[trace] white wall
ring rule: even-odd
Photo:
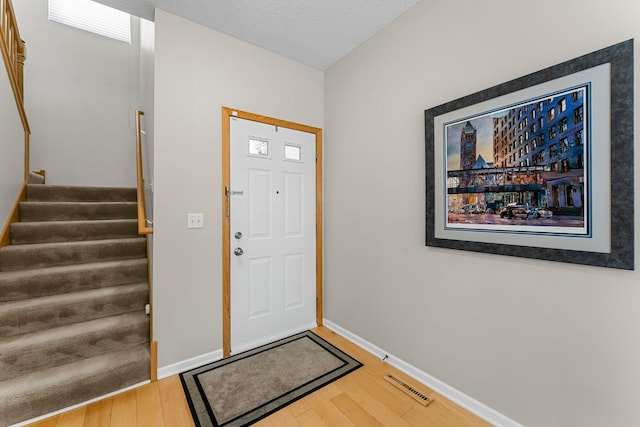
[[[154,337],[158,342],[159,368],[221,349],[222,345],[222,274],[221,261],[222,238],[221,107],[225,106],[317,127],[323,127],[323,73],[157,9],[155,17],[156,29],[155,54],[154,228]],[[187,213],[204,213],[204,229],[186,229]]]
[[[47,17],[47,0],[13,1],[22,38],[26,41],[27,55],[25,66],[25,106],[32,130],[31,145],[31,169],[46,169],[48,184],[135,186],[135,158],[132,105],[137,91],[137,47],[50,21]]]
[[[640,394],[640,273],[425,247],[424,110],[635,36],[638,52],[640,5],[636,0],[515,2],[510,0],[429,0],[420,3],[326,72],[325,88],[325,317],[520,423],[533,427],[609,426],[624,427],[640,425],[638,398]],[[639,111],[636,92],[636,130]]]

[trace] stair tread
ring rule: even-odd
[[[119,323],[133,324],[138,322],[147,320],[147,316],[142,308],[137,312],[133,312],[85,321],[20,335],[3,338],[0,338],[0,357],[7,352],[29,345],[36,345],[45,343],[49,341],[58,340],[76,336],[89,331],[95,331],[111,327]]]
[[[29,200],[18,202],[24,205],[45,205],[49,206],[56,205],[66,206],[73,205],[95,205],[99,204],[112,205],[135,205],[138,203],[135,201],[47,201]]]
[[[2,282],[13,280],[26,275],[40,274],[47,276],[62,272],[73,271],[92,271],[99,267],[115,266],[124,264],[126,265],[147,264],[146,258],[134,258],[132,259],[103,261],[87,263],[57,266],[46,267],[35,269],[0,272],[0,286],[2,286]]]
[[[148,262],[146,257],[139,257],[119,260],[94,262],[79,264],[62,265],[47,267],[0,272],[0,303],[5,302],[22,300],[44,296],[69,293],[84,290],[142,282],[147,280],[148,270]]]
[[[73,303],[80,303],[85,300],[90,300],[101,297],[119,294],[133,293],[142,289],[142,287],[148,288],[148,282],[139,282],[137,283],[101,288],[78,291],[66,294],[62,294],[45,296],[23,300],[4,302],[0,303],[0,313],[7,311],[19,311],[28,308],[35,308],[40,307],[44,308],[52,306],[60,302]]]
[[[47,184],[37,184],[33,185],[29,184],[27,187],[27,200],[76,200],[80,201],[105,200],[122,200],[135,201],[137,196],[135,187],[86,186],[51,185]]]
[[[12,227],[16,227],[20,228],[25,227],[36,227],[46,225],[56,226],[80,224],[88,224],[86,225],[95,224],[120,224],[137,223],[137,219],[127,218],[120,218],[116,219],[106,219],[84,220],[64,220],[42,221],[16,222],[11,224]]]
[[[103,185],[105,186],[97,185],[78,185],[56,184],[33,184],[41,187],[45,187],[53,189],[59,188],[62,189],[80,189],[78,190],[87,189],[92,189],[107,190],[114,189],[118,190],[121,189],[130,190],[134,190],[135,187],[122,186],[112,185]]]
[[[57,377],[64,377],[70,379],[76,377],[81,377],[87,374],[95,373],[97,368],[106,371],[110,371],[127,362],[119,358],[123,353],[132,352],[131,349],[111,352],[98,356],[32,373],[16,378],[0,382],[0,396],[4,396],[10,399],[12,391],[11,388],[24,390],[25,392],[38,393],[34,388],[34,384],[38,384],[40,387],[56,385],[60,382]],[[135,353],[138,355],[149,357],[148,345],[140,345],[135,347]]]
[[[137,243],[144,240],[144,236],[140,235],[139,236],[120,239],[105,239],[81,241],[62,242],[40,243],[17,245],[11,245],[0,248],[0,255],[4,252],[19,252],[35,250],[45,250],[59,247],[80,246],[78,247],[87,246],[95,246],[115,244],[124,244],[130,242],[136,242]]]
[[[106,219],[133,219],[137,218],[137,203],[133,201],[80,202],[48,201],[27,201],[19,203],[20,221],[23,222],[61,220],[83,220]]]
[[[123,350],[111,352],[98,356],[32,373],[0,382],[0,425],[7,425],[33,418],[80,403],[149,379],[149,345],[145,344]]]
[[[135,187],[119,186],[108,186],[110,185],[102,186],[76,185],[53,184],[33,184],[36,186],[43,187],[51,189],[68,189],[81,190],[86,189],[93,190],[91,189],[106,190],[114,190],[112,189],[119,190],[123,189],[126,190],[135,190]]]
[[[75,292],[0,303],[0,335],[6,337],[24,334],[94,319],[143,310],[145,305],[149,303],[149,291],[147,282],[141,282],[132,284],[85,290]]]
[[[35,332],[0,339],[0,380],[4,380],[21,375],[95,356],[108,352],[132,347],[141,344],[149,342],[149,327],[148,318],[143,309],[138,311],[75,323]]]
[[[17,222],[11,225],[11,245],[22,245],[38,243],[52,243],[68,241],[90,241],[109,239],[117,239],[139,237],[137,219],[114,219],[80,220],[43,221]]]

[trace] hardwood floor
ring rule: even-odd
[[[314,332],[363,363],[363,367],[328,385],[256,423],[255,427],[290,427],[359,426],[374,427],[378,426],[419,427],[485,427],[491,425],[456,405],[328,329],[319,327]],[[129,426],[150,427],[187,427],[194,426],[178,375],[167,378],[29,425],[33,427],[119,427]],[[390,373],[434,401],[426,408],[387,382],[382,377]]]

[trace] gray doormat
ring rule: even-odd
[[[293,402],[362,366],[362,364],[313,333],[308,331],[179,374],[195,424],[199,427],[234,427],[250,425]]]

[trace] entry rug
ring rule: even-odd
[[[259,420],[362,366],[362,364],[310,331],[306,331],[289,337],[180,374],[181,380],[196,427],[234,427],[251,425]]]

